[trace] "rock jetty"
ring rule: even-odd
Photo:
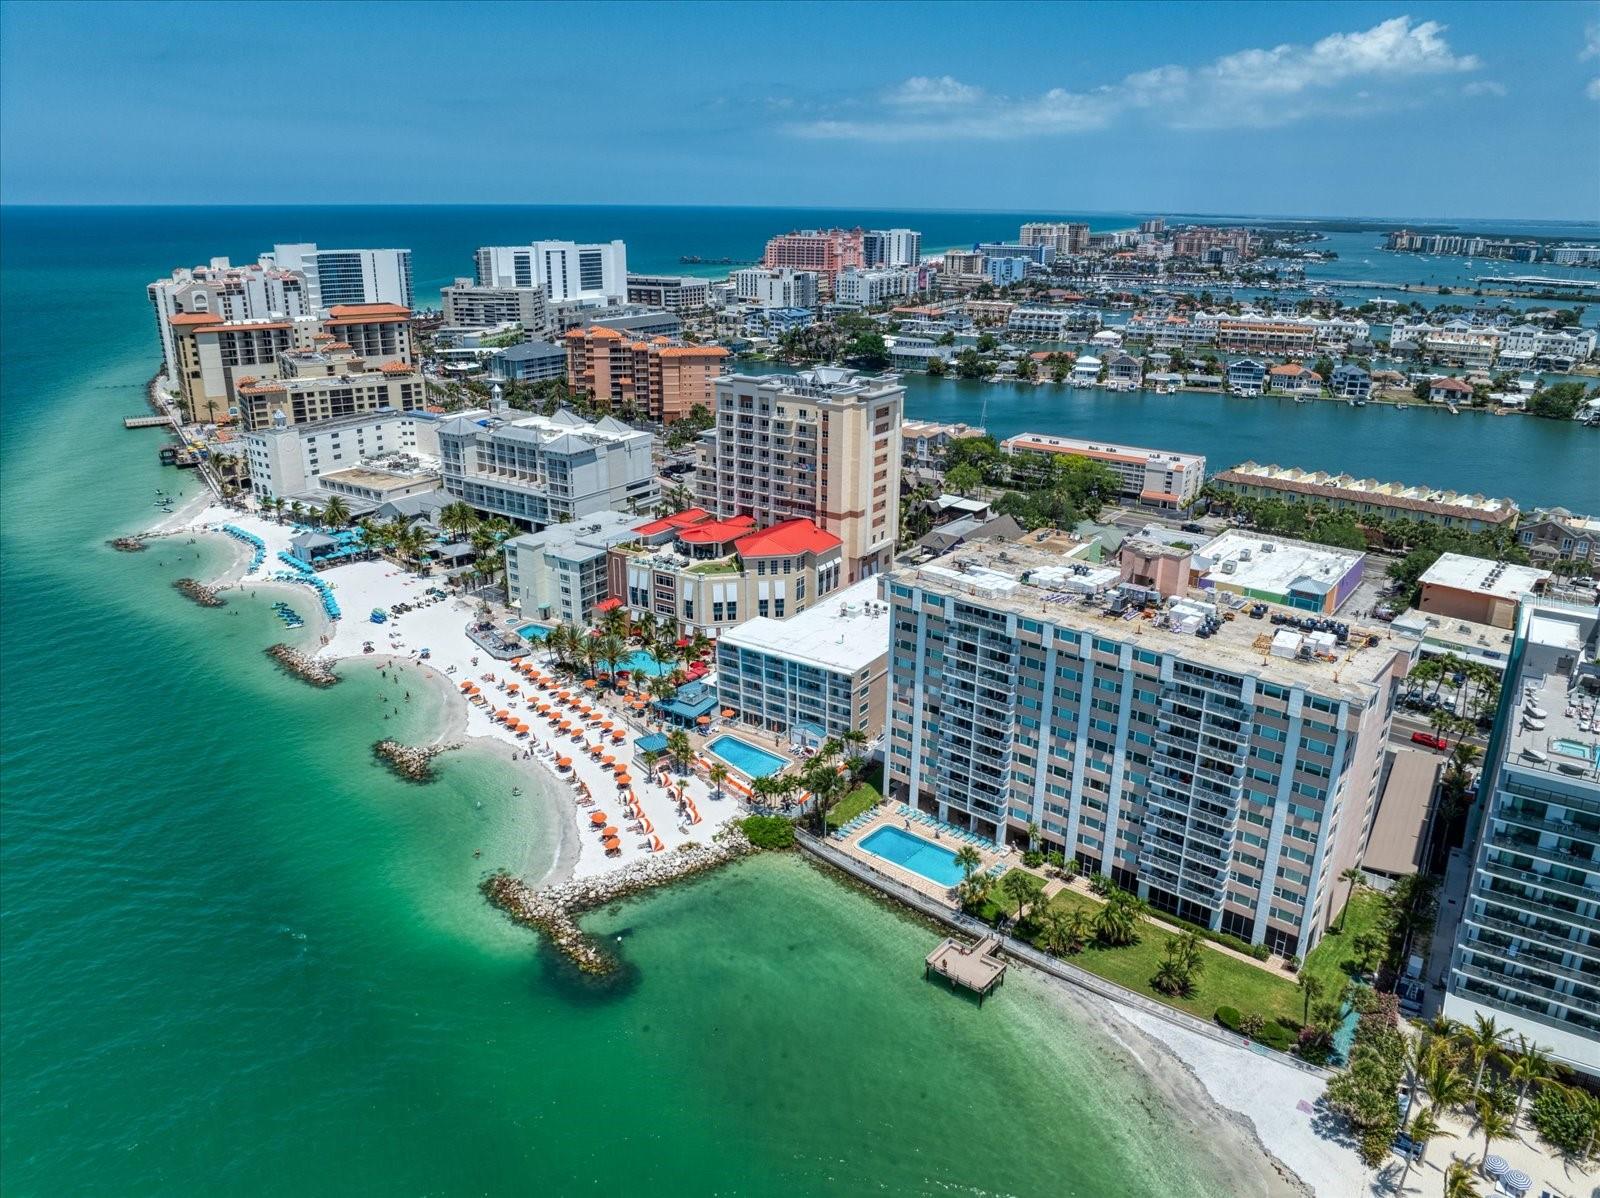
[[[461,746],[456,744],[421,747],[408,746],[391,739],[382,739],[373,744],[374,756],[389,767],[395,774],[409,781],[430,782],[435,777],[431,764],[432,760],[441,753]]]
[[[138,552],[149,548],[146,539],[138,536],[122,536],[110,540],[106,543],[115,550],[122,552]]]
[[[186,576],[175,581],[173,585],[179,592],[200,606],[211,608],[218,608],[225,606],[226,602],[213,587]]]
[[[580,971],[600,976],[617,969],[617,962],[577,926],[577,915],[646,890],[706,872],[757,851],[735,824],[718,831],[711,846],[691,842],[667,853],[655,855],[604,874],[537,890],[503,871],[486,879],[481,888],[487,899],[516,922],[543,931],[558,950],[571,959]]]
[[[284,643],[277,643],[267,648],[264,652],[286,672],[318,687],[329,687],[341,681],[326,662]]]

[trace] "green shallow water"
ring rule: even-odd
[[[597,990],[480,902],[475,884],[494,865],[540,874],[555,852],[557,818],[497,755],[450,754],[434,786],[405,785],[371,762],[369,744],[381,734],[423,738],[438,715],[420,688],[409,705],[369,667],[320,692],[278,674],[260,651],[285,635],[263,595],[203,611],[170,590],[179,574],[208,575],[231,556],[226,545],[165,542],[147,554],[115,555],[102,541],[151,520],[154,489],[196,484],[155,466],[156,434],[123,432],[118,418],[140,410],[152,345],[141,285],[154,270],[207,252],[180,242],[107,240],[64,215],[54,237],[5,244],[0,542],[0,1191],[10,1195],[228,1193],[727,1193],[1226,1194],[1229,1141],[1202,1143],[1108,1044],[1023,978],[980,1010],[919,977],[932,933],[792,860],[761,860],[592,918],[598,934],[621,934],[627,972]],[[105,332],[92,348],[60,314],[75,309]],[[265,243],[275,230],[250,229],[237,240]]]

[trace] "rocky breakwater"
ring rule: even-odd
[[[110,540],[106,543],[113,549],[122,552],[138,552],[148,549],[148,542],[144,537],[136,536],[122,536]]]
[[[391,739],[382,739],[373,744],[374,756],[390,768],[395,774],[408,781],[429,782],[434,779],[432,760],[441,753],[461,746],[455,744],[420,747],[408,746]]]
[[[173,585],[179,592],[200,606],[211,608],[219,608],[227,603],[220,595],[217,589],[192,578],[185,577],[176,580]]]
[[[655,855],[604,874],[537,890],[505,872],[496,873],[484,881],[481,888],[487,899],[516,922],[542,931],[584,973],[603,975],[617,969],[617,962],[580,929],[575,919],[581,914],[636,893],[701,874],[758,851],[737,826],[731,825],[718,832],[710,846],[690,842],[668,853]]]
[[[273,660],[286,672],[317,687],[329,687],[339,682],[340,678],[325,661],[286,644],[276,643],[265,650],[266,655]]]

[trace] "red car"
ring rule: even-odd
[[[1427,732],[1418,731],[1412,734],[1411,739],[1414,743],[1422,744],[1438,750],[1448,749],[1448,741],[1443,737]]]

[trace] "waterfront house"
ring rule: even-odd
[[[1261,363],[1252,359],[1244,358],[1228,364],[1226,375],[1228,390],[1235,395],[1246,396],[1260,395],[1264,389],[1267,372],[1266,367]]]
[[[1451,377],[1433,379],[1428,388],[1428,398],[1432,403],[1470,404],[1473,394],[1473,388],[1462,380]]]
[[[1142,365],[1138,359],[1126,353],[1118,353],[1107,362],[1107,386],[1114,390],[1137,390],[1143,384],[1143,372]]]
[[[1513,500],[1394,482],[1383,482],[1296,468],[1246,462],[1218,473],[1211,481],[1222,489],[1257,498],[1320,503],[1337,510],[1351,511],[1358,519],[1373,517],[1414,519],[1473,532],[1515,525],[1519,511]]]
[[[1274,394],[1297,396],[1314,396],[1320,393],[1322,380],[1321,375],[1296,363],[1273,366],[1268,373],[1269,391]]]
[[[1330,381],[1331,392],[1337,398],[1364,401],[1370,397],[1372,386],[1372,376],[1365,370],[1353,364],[1343,364],[1336,367],[1332,373]]]
[[[1560,559],[1600,564],[1600,518],[1577,515],[1560,506],[1536,512],[1518,527],[1518,543],[1537,560],[1546,561]]]
[[[1101,359],[1093,355],[1085,354],[1077,359],[1067,381],[1072,387],[1091,387],[1098,384],[1103,363]]]

